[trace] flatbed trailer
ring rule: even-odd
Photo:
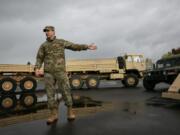
[[[145,63],[144,59],[142,55],[134,54],[130,54],[122,57],[120,56],[116,58],[112,58],[90,59],[85,59],[67,60],[66,63],[66,69],[68,76],[70,80],[70,84],[72,89],[78,89],[82,88],[84,83],[86,84],[87,88],[98,88],[99,84],[101,80],[121,80],[124,86],[129,87],[136,87],[139,81],[139,79],[143,77],[143,73],[146,69]],[[35,77],[34,65],[29,64],[25,65],[11,64],[0,64],[0,92],[7,92],[7,93],[15,91],[18,85],[20,87],[22,91],[31,91],[35,90],[37,86],[37,81],[35,80],[42,80],[43,76],[39,77]],[[43,71],[43,67],[41,70]]]
[[[35,120],[46,119],[49,117],[50,113],[47,108],[47,101],[40,101],[38,100],[39,96],[38,95],[39,91],[36,90],[37,84],[36,80],[33,74],[33,67],[30,65],[1,65],[0,68],[1,73],[0,90],[0,127],[4,127],[10,125],[20,123],[33,121]]]

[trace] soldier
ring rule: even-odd
[[[63,99],[65,102],[66,107],[67,105],[67,118],[69,121],[75,119],[75,115],[72,111],[72,100],[69,82],[66,72],[65,63],[65,54],[64,49],[69,49],[75,51],[87,50],[88,49],[92,50],[96,50],[97,48],[95,44],[85,45],[87,44],[75,44],[71,42],[67,41],[63,39],[57,39],[55,35],[55,28],[52,26],[46,26],[43,30],[45,33],[47,38],[46,40],[40,47],[37,54],[35,68],[35,72],[36,76],[40,76],[42,74],[40,69],[43,63],[44,63],[44,73],[45,87],[48,99],[48,108],[50,109],[51,113],[51,114],[47,121],[47,125],[56,122],[58,119],[58,104],[56,100],[55,99],[55,83],[57,83],[58,89],[62,94]]]

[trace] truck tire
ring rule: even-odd
[[[136,87],[138,85],[139,81],[138,77],[136,76],[138,75],[132,74],[127,74],[125,78],[124,79],[124,83],[125,87]]]
[[[89,76],[86,80],[86,84],[87,88],[91,89],[96,88],[98,88],[100,81],[98,77],[96,76]]]
[[[15,95],[14,96],[10,95],[4,95],[6,96],[2,96],[0,99],[0,107],[2,110],[9,111],[15,108],[17,104],[17,99]]]
[[[155,85],[156,85],[152,80],[151,82],[148,78],[148,76],[145,76],[143,80],[143,84],[144,88],[148,91],[154,91]]]
[[[79,76],[72,76],[74,77],[70,78],[70,85],[73,90],[77,90],[82,88],[84,82],[83,81]]]
[[[125,87],[125,80],[121,80],[121,82]]]
[[[17,87],[16,81],[14,79],[7,77],[8,78],[3,78],[0,82],[0,92],[5,93],[11,93],[15,92],[15,91]]]
[[[37,96],[34,94],[25,94],[21,95],[20,99],[20,103],[23,107],[28,108],[34,106],[37,102]]]
[[[24,91],[28,92],[29,91],[35,91],[37,86],[37,83],[35,79],[31,77],[26,77],[20,81],[20,88]]]

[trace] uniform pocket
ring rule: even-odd
[[[45,60],[44,63],[44,67],[45,71],[49,71],[52,70],[53,63],[53,59],[52,61],[50,60]]]
[[[60,58],[56,60],[56,64],[57,66],[60,65],[64,64],[64,59],[62,58]]]

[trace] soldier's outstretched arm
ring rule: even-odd
[[[38,51],[36,58],[35,69],[40,69],[44,60],[44,47],[45,46],[41,45]]]
[[[65,41],[64,39],[64,45],[66,49],[69,49],[74,51],[78,51],[85,50],[89,49],[89,46],[85,44],[76,44],[69,41]]]

